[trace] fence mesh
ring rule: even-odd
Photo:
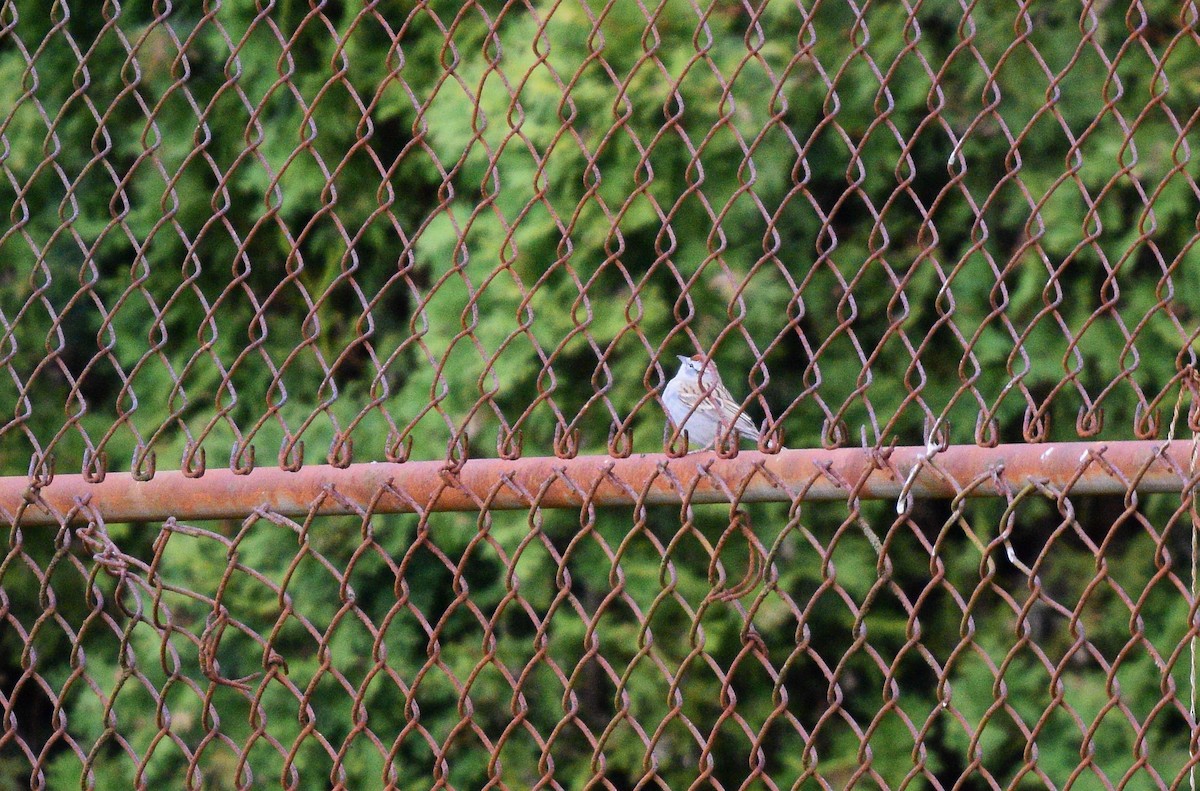
[[[1094,443],[1193,438],[1200,425],[1195,399],[1197,167],[1192,155],[1200,102],[1200,10],[1194,2],[1081,3],[601,2],[46,3],[0,2],[0,206],[0,471],[7,552],[0,566],[0,785],[19,787],[282,787],[1161,788],[1186,786],[1195,757],[1193,458],[1186,449],[1172,460],[1173,486],[1145,486],[1146,466]],[[728,447],[698,467],[723,504],[682,485],[649,499],[646,479],[623,479],[625,506],[554,472],[575,508],[506,471],[480,489],[460,479],[469,459],[611,461],[644,454],[669,478],[682,452],[666,433],[661,392],[684,354],[709,359],[765,438],[746,457],[792,459],[779,445],[883,459],[891,446],[925,446],[920,474],[942,480],[944,499],[921,499],[916,477],[886,501],[826,468],[832,500],[791,479],[769,503],[745,496],[751,479],[716,474]],[[328,486],[259,502],[234,518],[204,520],[195,480],[255,481],[261,467],[306,472],[361,463],[403,462],[373,492]],[[1078,461],[1076,474],[1053,480],[999,466],[966,477],[936,461],[943,448],[990,449],[1000,443],[1035,444]],[[177,496],[170,516],[114,521],[104,495],[52,498],[54,482],[78,474],[90,486],[169,482]],[[420,460],[444,464],[443,488],[470,502],[468,513],[442,511],[403,471]]]
[[[802,487],[783,504],[647,505],[544,509],[539,490],[524,490],[530,509],[459,514],[425,510],[396,478],[363,503],[327,492],[296,517],[261,508],[243,519],[201,524],[171,517],[153,531],[110,528],[86,502],[76,506],[88,524],[72,529],[76,514],[59,510],[56,542],[41,528],[13,530],[5,566],[6,643],[23,659],[7,682],[7,763],[14,778],[34,766],[48,788],[81,775],[101,788],[116,778],[136,786],[187,779],[193,786],[394,787],[747,787],[1171,787],[1187,781],[1195,724],[1188,648],[1196,615],[1188,564],[1192,500],[1177,494],[1071,499],[1056,487],[1038,483],[1000,497],[968,499],[981,480],[961,482],[953,500],[916,500],[898,514],[895,502],[807,501]],[[408,500],[415,514],[379,514],[378,502]],[[316,515],[331,497],[350,515]]]

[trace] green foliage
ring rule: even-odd
[[[673,354],[710,349],[734,390],[780,416],[791,446],[922,442],[926,417],[947,419],[953,442],[1019,440],[1035,415],[1052,438],[1129,437],[1150,404],[1171,406],[1191,345],[1196,203],[1189,120],[1200,97],[1200,56],[1166,0],[1131,22],[1118,5],[1090,5],[1082,21],[1047,2],[1020,12],[1002,5],[925,2],[913,21],[902,6],[765,2],[755,12],[715,3],[700,20],[692,3],[430,4],[277,4],[265,18],[250,0],[156,16],[153,4],[71,9],[21,0],[0,11],[0,204],[11,207],[0,241],[1,466],[23,475],[33,454],[76,470],[98,455],[111,470],[174,466],[204,450],[209,465],[321,461],[353,441],[356,460],[379,459],[411,440],[413,458],[438,458],[465,432],[472,456],[495,454],[497,435],[519,431],[527,455],[549,454],[556,428],[580,430],[583,453],[604,453],[612,424],[631,427],[635,451],[659,450],[663,416],[650,392],[673,373]],[[393,772],[400,787],[424,788],[439,771],[453,787],[532,787],[551,765],[563,786],[578,787],[602,767],[618,788],[654,766],[669,787],[689,786],[705,749],[722,784],[736,786],[759,758],[778,787],[901,781],[912,772],[953,779],[973,760],[1002,785],[1039,785],[1026,757],[1061,788],[1077,766],[1152,788],[1141,754],[1168,779],[1187,761],[1185,723],[1159,684],[1184,690],[1177,501],[1139,502],[1130,514],[1090,500],[1071,518],[1033,497],[1014,521],[1014,551],[1031,564],[1049,540],[1034,590],[994,545],[995,579],[963,528],[993,540],[1001,506],[922,505],[913,520],[893,522],[892,504],[750,508],[778,578],[738,602],[713,601],[708,552],[730,522],[727,508],[460,516],[318,519],[303,527],[260,519],[151,536],[144,526],[108,526],[113,539],[176,589],[121,588],[81,560],[70,536],[8,531],[2,689],[49,757],[48,785],[114,787],[175,784],[193,756],[210,788],[270,785],[279,777],[371,788]],[[196,637],[223,607],[234,621],[214,644],[221,676],[263,683],[263,723],[243,690],[214,687],[215,723]],[[0,749],[0,789],[27,781],[29,761],[12,747]],[[862,524],[888,539],[894,578],[884,585]],[[746,654],[749,624],[771,657],[771,671]],[[62,700],[57,713],[29,675],[36,672]],[[287,668],[264,668],[265,645],[266,634]],[[53,716],[66,716],[73,745],[54,733]],[[1166,528],[1153,540],[1137,519]]]

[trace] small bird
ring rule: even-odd
[[[681,365],[675,377],[668,382],[663,392],[663,402],[672,424],[686,431],[690,446],[703,449],[713,446],[721,434],[732,427],[731,435],[734,440],[747,439],[757,442],[760,438],[760,432],[745,412],[739,413],[740,405],[730,394],[714,365],[698,353],[690,358],[678,355]]]

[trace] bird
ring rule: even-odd
[[[681,365],[677,374],[666,385],[663,392],[663,404],[672,424],[687,432],[689,443],[704,449],[714,446],[718,438],[727,430],[735,442],[746,439],[758,442],[761,436],[760,431],[725,387],[715,366],[702,355],[698,354],[689,357],[678,355]]]

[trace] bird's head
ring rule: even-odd
[[[700,354],[696,354],[690,357],[679,355],[677,356],[681,363],[680,374],[690,379],[700,380],[703,372],[711,369],[704,356]]]

